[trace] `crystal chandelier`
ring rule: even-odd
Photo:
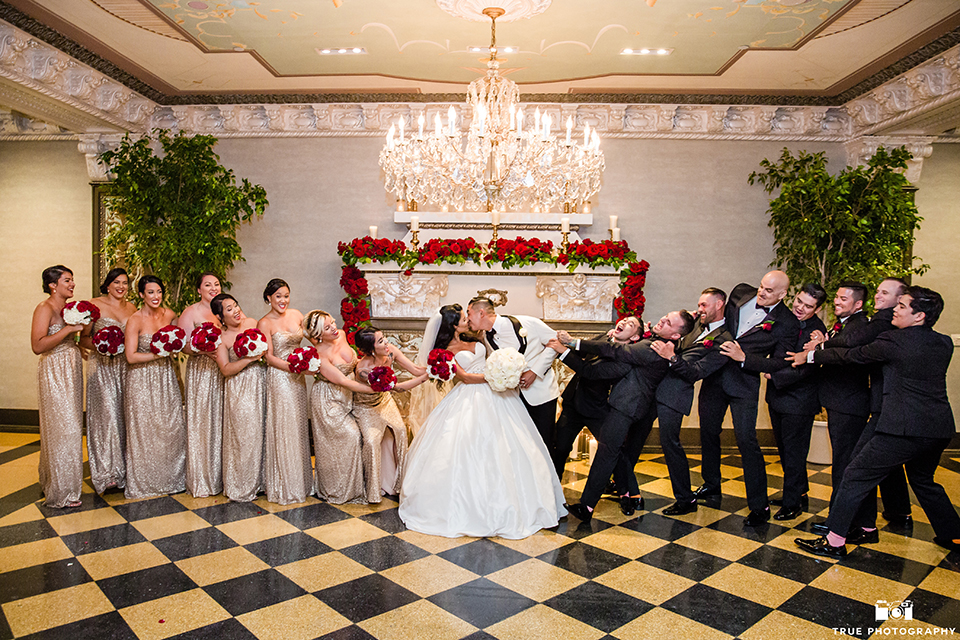
[[[597,133],[585,124],[581,141],[573,137],[573,120],[567,117],[564,136],[548,114],[535,110],[531,126],[525,122],[526,116],[519,105],[519,91],[515,82],[500,76],[496,42],[496,19],[505,13],[501,8],[485,8],[482,13],[491,19],[491,43],[486,75],[470,83],[467,100],[473,116],[465,137],[455,125],[456,113],[451,105],[444,124],[439,113],[435,115],[432,134],[421,113],[416,131],[405,132],[403,117],[390,128],[378,162],[385,175],[385,189],[396,194],[400,206],[415,211],[421,205],[430,204],[446,210],[467,211],[522,211],[545,212],[554,207],[568,213],[582,210],[590,197],[600,189],[604,162]]]

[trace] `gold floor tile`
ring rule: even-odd
[[[118,506],[156,499],[152,497],[144,498],[127,499],[122,491],[109,491],[100,497],[111,506]]]
[[[693,524],[701,526],[707,526],[724,518],[730,516],[729,512],[716,509],[700,504],[697,510],[688,514],[676,516],[664,516]],[[670,506],[669,505],[658,511],[662,516],[662,511]]]
[[[39,444],[39,436],[36,434],[5,432],[0,432],[0,446],[4,450],[16,448],[30,444]]]
[[[112,611],[114,607],[96,584],[92,582],[5,603],[2,609],[12,633],[17,637],[41,631]]]
[[[445,591],[475,579],[479,576],[438,556],[431,555],[423,558],[388,569],[380,572],[380,574],[423,598]]]
[[[635,471],[642,474],[662,478],[667,478],[669,475],[669,471],[665,463],[646,461],[641,461],[635,466]]]
[[[312,595],[305,595],[298,598],[240,615],[236,618],[260,640],[309,640],[332,632],[350,625],[350,621]]]
[[[655,605],[659,605],[663,603],[696,584],[694,581],[664,570],[639,562],[634,561],[623,565],[604,574],[593,580],[598,583]]]
[[[736,561],[762,546],[759,542],[736,536],[712,529],[701,528],[675,541],[677,544],[732,561]]]
[[[285,520],[273,514],[264,514],[264,515],[223,524],[215,527],[239,544],[244,545],[299,532],[299,529]]]
[[[723,479],[729,479],[738,478],[743,476],[743,472],[741,468],[733,466],[724,465],[720,464],[720,474]]]
[[[230,618],[230,614],[211,597],[199,588],[153,600],[119,610],[120,614],[140,640],[155,640],[177,635]]]
[[[824,485],[811,482],[809,485],[808,495],[812,498],[829,502],[832,491],[831,487],[828,485]]]
[[[778,464],[768,464],[766,467],[766,471],[767,475],[775,476],[779,477],[783,477],[784,473],[782,467]]]
[[[148,542],[139,543],[78,556],[77,559],[94,581],[161,565],[169,562],[165,555]]]
[[[516,540],[501,538],[492,539],[499,544],[532,557],[538,556],[571,543],[576,540],[549,530],[542,530],[537,533],[524,539]]]
[[[542,602],[578,586],[587,581],[583,577],[537,559],[532,558],[486,576],[489,580],[538,602]]]
[[[0,466],[0,497],[5,496],[26,488],[36,483],[38,479],[37,471],[39,460],[39,452],[16,459]]]
[[[565,640],[595,640],[604,636],[603,632],[547,606],[538,604],[485,629],[487,633],[504,640],[541,640],[547,638],[561,638]]]
[[[960,593],[960,575],[956,572],[937,567],[920,583],[919,587],[928,591],[934,592],[952,598],[957,598],[958,593]]]
[[[826,640],[841,637],[831,629],[812,622],[807,621],[779,611],[773,611],[739,636],[743,640]]]
[[[426,600],[421,600],[358,623],[362,629],[379,640],[406,640],[424,638],[435,640],[456,640],[477,631],[475,627]]]
[[[667,544],[667,541],[621,527],[613,527],[594,534],[583,539],[584,543],[630,559],[635,559],[647,554]]]
[[[673,490],[671,481],[667,478],[662,478],[640,485],[641,493],[652,493],[658,496],[673,499]]]
[[[874,605],[878,599],[891,600],[901,600],[907,597],[912,591],[914,587],[884,578],[848,568],[840,564],[836,564],[811,582],[811,586],[869,604]]]
[[[362,520],[356,519],[348,519],[320,526],[303,532],[306,533],[335,549],[340,549],[357,544],[380,538],[388,535],[385,531]]]
[[[433,536],[409,530],[406,530],[394,535],[399,538],[431,553],[438,553],[464,545],[477,540],[477,538],[469,537],[448,538],[440,536]],[[502,544],[514,541],[506,541],[497,537],[496,541]],[[535,534],[532,538],[537,536],[540,534]]]
[[[126,523],[125,519],[112,508],[103,508],[76,512],[49,518],[46,520],[60,536],[64,536],[87,531]]]
[[[802,589],[806,585],[788,579],[742,565],[734,563],[703,580],[702,584],[775,609],[781,605]]]
[[[586,476],[577,480],[575,480],[564,485],[564,488],[569,489],[570,492],[577,493],[582,493],[587,480]]]
[[[208,528],[210,524],[191,511],[184,511],[136,521],[130,524],[149,540],[154,540],[201,529]]]
[[[722,494],[732,496],[743,498],[746,498],[746,488],[744,482],[738,479],[739,480],[729,480],[723,481],[721,486]]]
[[[379,503],[371,504],[364,503],[358,504],[350,504],[332,505],[350,515],[357,517],[395,508],[397,508],[397,503],[391,500],[385,499]]]
[[[178,567],[200,587],[269,569],[269,565],[242,547],[231,548],[174,562]]]
[[[720,640],[732,638],[727,634],[665,609],[655,608],[642,615],[620,628],[614,631],[611,635],[622,640],[669,640],[686,639],[707,640]]]
[[[60,538],[49,538],[3,548],[0,552],[0,573],[6,572],[73,557],[73,553],[65,545]]]
[[[307,498],[306,502],[302,503],[296,503],[285,505],[278,504],[269,502],[264,495],[252,502],[254,504],[265,512],[272,513],[277,513],[313,504],[318,504],[322,502],[320,500],[312,496]]]
[[[922,563],[937,566],[949,554],[949,550],[932,543],[885,531],[879,531],[880,541],[876,544],[870,544],[867,548],[872,549],[898,557],[902,557]]]
[[[338,552],[334,551],[277,567],[277,571],[284,575],[306,591],[313,592],[350,581],[373,573],[370,569]]]
[[[188,509],[195,510],[212,506],[228,503],[229,499],[221,495],[196,498],[186,492],[172,496],[174,500],[179,502]]]
[[[0,527],[7,526],[40,520],[44,517],[40,511],[36,504],[30,504],[0,518]]]

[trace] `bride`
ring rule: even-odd
[[[516,390],[496,393],[485,383],[483,375],[486,351],[483,344],[462,339],[460,334],[467,329],[466,315],[459,305],[446,305],[429,320],[423,340],[454,353],[457,366],[456,374],[460,381],[430,413],[411,445],[400,496],[399,516],[409,529],[427,534],[451,537],[467,536],[478,537],[498,536],[513,539],[525,538],[544,528],[556,527],[559,518],[565,516],[564,497],[546,449]]]

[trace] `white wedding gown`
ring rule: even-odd
[[[430,414],[411,444],[401,489],[399,515],[408,529],[427,534],[454,537],[465,536],[522,539],[542,529],[554,527],[565,513],[563,494],[546,448],[517,391],[495,392],[486,384],[457,384]],[[457,364],[469,373],[484,373],[485,347],[477,343],[475,353],[461,351],[455,355]]]

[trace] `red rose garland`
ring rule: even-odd
[[[456,370],[456,365],[453,361],[455,356],[449,350],[443,349],[433,349],[429,354],[427,363],[429,368],[428,375],[431,379],[438,379],[446,382],[453,378]]]
[[[390,367],[383,366],[379,366],[372,369],[368,376],[368,382],[371,388],[377,392],[386,392],[391,391],[395,388],[397,381],[396,375]]]
[[[221,337],[222,333],[220,329],[210,322],[204,322],[193,330],[191,337],[191,345],[194,350],[199,352],[210,353],[216,350],[222,342]]]
[[[262,355],[266,352],[268,347],[265,335],[258,328],[250,328],[240,333],[237,337],[234,343],[234,352],[239,358],[248,357],[258,357]]]
[[[286,357],[291,372],[297,374],[307,372],[315,375],[319,370],[321,362],[317,350],[311,346],[309,347],[299,347]]]
[[[185,345],[186,334],[184,330],[174,325],[167,325],[156,332],[151,339],[151,352],[161,357],[165,357],[182,350]]]
[[[124,340],[124,332],[118,326],[111,325],[102,328],[93,334],[92,339],[94,346],[98,353],[109,356],[114,356],[123,353],[125,349]]]

